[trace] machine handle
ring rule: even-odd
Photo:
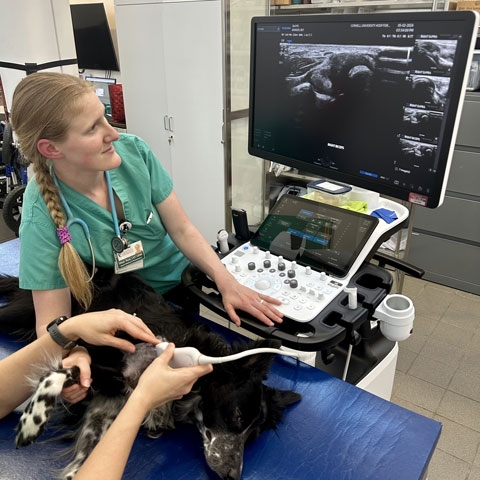
[[[385,265],[393,266],[392,267],[405,273],[406,274],[415,278],[422,278],[425,272],[424,270],[416,266],[402,260],[385,254],[378,251],[374,253],[373,258],[374,259],[379,262],[379,267],[385,267]]]

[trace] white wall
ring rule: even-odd
[[[40,64],[58,60],[72,59],[76,57],[70,10],[68,0],[8,0],[1,0],[0,31],[0,61],[22,65],[29,63],[35,63]],[[25,71],[8,68],[0,68],[0,74],[4,90],[6,104],[8,108],[11,104],[14,89],[20,80],[26,76]],[[53,70],[76,75],[77,71],[76,65],[57,67]]]

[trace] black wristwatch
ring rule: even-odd
[[[48,324],[47,329],[52,339],[59,345],[66,350],[70,350],[74,348],[77,344],[75,341],[67,339],[59,330],[57,327],[69,318],[65,316],[61,316]]]

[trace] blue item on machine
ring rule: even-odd
[[[371,215],[375,217],[379,218],[383,220],[387,223],[391,223],[397,219],[398,218],[396,212],[392,210],[389,210],[384,208],[380,208],[371,212]]]

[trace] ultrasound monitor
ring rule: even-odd
[[[298,169],[304,172],[364,188],[398,199],[431,208],[438,207],[443,201],[468,75],[468,70],[477,33],[479,15],[472,11],[452,11],[448,12],[414,12],[377,14],[284,16],[258,17],[252,19],[251,64],[248,149],[249,154]]]

